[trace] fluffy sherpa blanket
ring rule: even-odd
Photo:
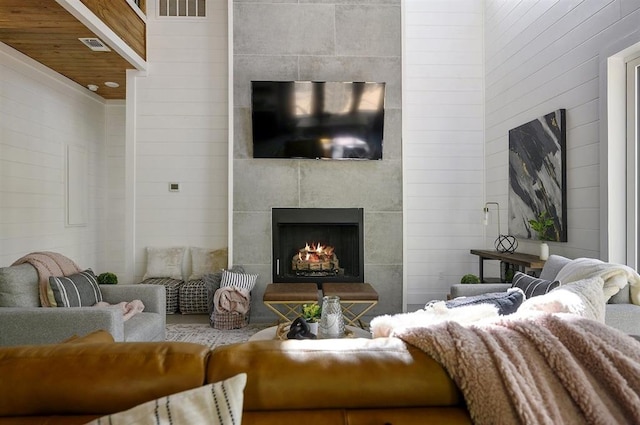
[[[630,267],[625,265],[605,262],[597,259],[589,258],[579,258],[569,261],[558,273],[555,279],[560,281],[563,284],[596,277],[601,277],[604,281],[604,293],[607,300],[629,284],[630,286],[630,292],[632,303],[640,305],[640,276],[635,270]]]
[[[640,424],[640,343],[632,338],[599,322],[568,314],[546,314],[538,314],[505,316],[487,323],[468,325],[450,321],[435,324],[428,327],[399,328],[391,334],[423,350],[441,364],[460,388],[465,398],[471,417],[475,424]]]
[[[94,307],[112,307],[114,306],[119,308],[122,310],[123,316],[124,321],[126,321],[138,313],[144,311],[145,306],[141,300],[134,300],[130,302],[123,301],[117,304],[110,304],[106,302],[102,301],[95,304]]]
[[[57,252],[34,252],[26,255],[15,261],[12,265],[17,265],[25,263],[31,264],[37,271],[39,279],[39,294],[42,307],[51,307],[47,293],[49,289],[49,276],[66,276],[77,273],[82,271],[76,263],[67,257]]]
[[[249,310],[250,306],[250,295],[248,291],[242,290],[232,287],[224,287],[217,290],[214,295],[214,309],[218,312],[237,312],[245,315]]]

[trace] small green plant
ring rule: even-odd
[[[117,276],[113,273],[109,272],[105,272],[97,276],[98,285],[99,284],[117,284],[118,280]]]
[[[480,280],[478,276],[474,274],[465,274],[461,279],[460,283],[467,284],[473,284],[480,283]]]
[[[553,228],[554,223],[553,219],[549,216],[547,211],[543,211],[538,215],[537,219],[531,219],[528,221],[531,227],[537,234],[539,240],[552,240],[548,233],[549,229]]]
[[[302,304],[302,314],[305,320],[310,323],[314,323],[319,321],[321,317],[321,306],[316,303],[311,304]]]

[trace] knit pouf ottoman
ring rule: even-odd
[[[166,314],[174,314],[178,312],[178,305],[179,289],[184,283],[184,281],[170,278],[150,278],[143,281],[142,283],[147,284],[154,284],[161,285],[165,286],[166,290]]]
[[[203,279],[191,280],[183,284],[179,289],[179,309],[182,314],[208,314],[209,310],[207,302],[207,289]]]

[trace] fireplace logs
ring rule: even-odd
[[[334,252],[334,247],[330,246],[324,246],[319,243],[310,245],[307,243],[305,247],[299,250],[298,254],[295,255],[292,260],[292,268],[295,272],[304,274],[310,272],[326,272],[329,274],[337,274],[339,271],[339,261]]]

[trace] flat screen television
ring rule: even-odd
[[[251,90],[253,153],[253,158],[301,158],[355,160],[382,160],[385,87],[385,83],[369,82],[268,81],[251,81]]]

